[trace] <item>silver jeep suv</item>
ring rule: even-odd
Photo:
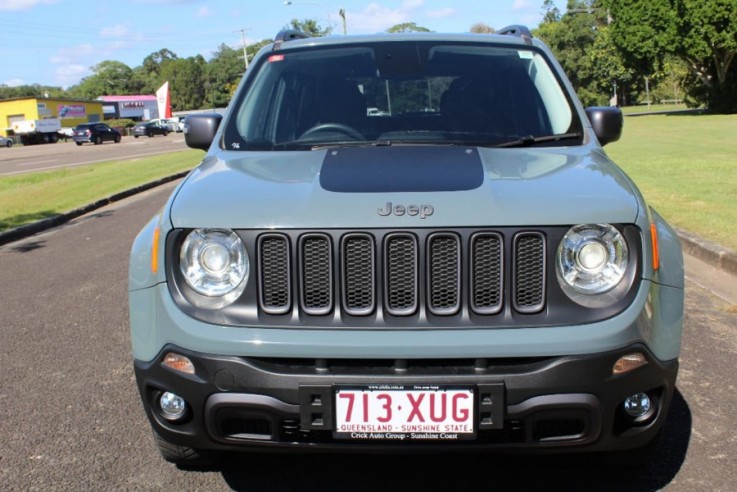
[[[135,240],[130,265],[130,321],[135,371],[143,404],[165,459],[191,465],[213,459],[213,452],[267,449],[482,449],[542,452],[634,451],[651,449],[662,429],[674,391],[683,319],[683,266],[675,233],[645,201],[629,177],[608,158],[601,146],[620,138],[623,117],[617,108],[583,108],[552,53],[524,27],[512,26],[495,35],[425,34],[311,38],[285,31],[257,55],[224,115],[190,115],[184,124],[188,145],[207,154]]]

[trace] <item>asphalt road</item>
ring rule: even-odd
[[[737,487],[737,437],[733,426],[737,418],[735,355],[737,351],[737,307],[688,282],[684,343],[677,393],[657,461],[644,471],[622,471],[604,461],[573,457],[553,458],[500,457],[493,455],[446,456],[441,454],[400,456],[328,454],[298,455],[269,454],[237,456],[220,467],[202,471],[183,471],[163,461],[155,449],[134,382],[127,324],[127,262],[132,239],[143,224],[162,205],[173,185],[168,185],[107,207],[40,235],[0,247],[0,370],[0,490],[292,490],[513,490],[720,491],[734,491]]]
[[[124,136],[120,143],[106,142],[100,145],[88,144],[77,146],[70,140],[66,142],[61,141],[55,144],[51,144],[24,146],[14,146],[10,148],[0,148],[0,176],[5,176],[63,168],[113,160],[130,159],[187,149],[182,133],[171,133],[165,137],[161,136],[135,138],[131,136]]]

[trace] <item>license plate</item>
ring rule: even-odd
[[[337,388],[335,392],[335,423],[334,438],[341,439],[418,440],[450,440],[473,439],[476,433],[475,420],[475,396],[473,388],[465,387],[449,387],[414,385],[372,385],[364,387]]]

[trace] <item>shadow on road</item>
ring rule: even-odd
[[[681,393],[676,390],[665,432],[654,461],[650,465],[640,468],[623,468],[615,465],[605,456],[569,455],[545,456],[501,456],[487,453],[465,454],[440,454],[382,455],[318,453],[306,454],[263,453],[234,455],[222,468],[208,472],[219,471],[225,481],[233,490],[263,491],[344,491],[377,491],[437,490],[446,491],[495,490],[535,491],[544,490],[581,491],[585,490],[642,492],[659,490],[667,486],[675,477],[684,463],[691,435],[691,412]]]

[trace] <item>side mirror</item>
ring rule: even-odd
[[[211,145],[223,116],[219,114],[193,114],[186,116],[183,130],[186,144],[191,148],[207,151]]]
[[[623,121],[623,116],[621,110],[616,107],[588,107],[585,111],[590,121],[596,136],[602,146],[620,139],[622,133]]]

